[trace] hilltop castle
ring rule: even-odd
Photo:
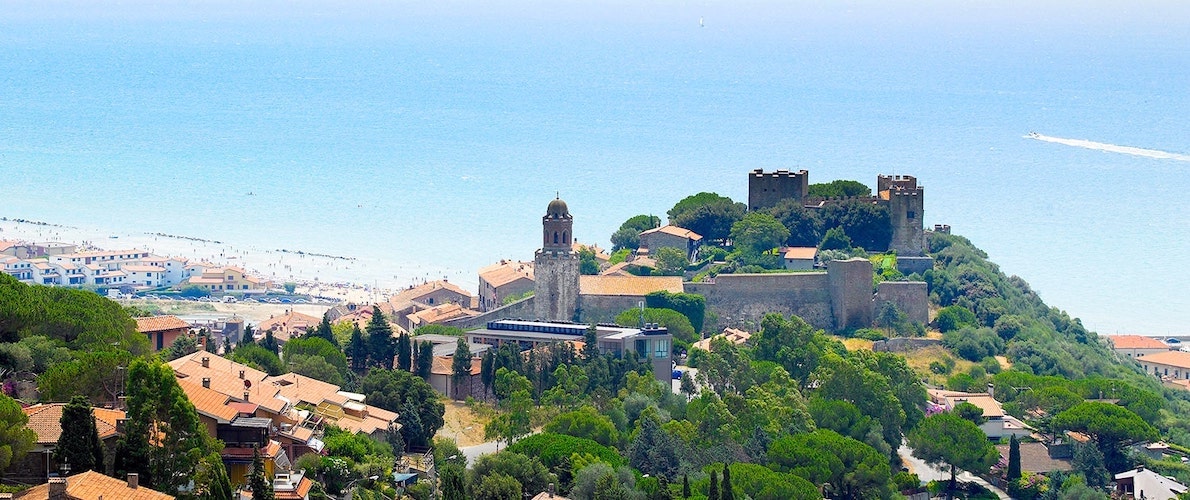
[[[924,212],[924,188],[918,185],[915,177],[906,175],[889,176],[878,175],[876,195],[862,200],[886,207],[889,211],[892,236],[888,250],[897,252],[898,257],[920,257],[925,255],[923,220]],[[758,210],[773,207],[785,200],[795,200],[804,206],[817,208],[843,200],[823,199],[814,199],[809,196],[809,174],[807,170],[792,171],[780,169],[770,173],[756,168],[749,173],[749,210]]]

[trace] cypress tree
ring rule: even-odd
[[[455,393],[454,397],[459,400],[459,390],[458,385],[464,381],[470,381],[472,358],[470,351],[469,346],[464,338],[458,338],[456,350],[453,356],[452,367],[453,384]],[[468,384],[468,395],[470,395],[470,384]]]
[[[99,438],[92,408],[88,399],[83,396],[76,396],[64,407],[60,421],[62,431],[54,452],[54,458],[61,463],[69,463],[72,471],[79,472],[90,470],[103,471],[103,448]]]
[[[329,319],[329,315],[324,313],[322,320],[318,326],[310,333],[313,335],[326,340],[336,347],[341,347],[335,337],[332,326]]]
[[[399,369],[406,371],[412,371],[412,346],[410,338],[407,334],[403,333],[397,338],[397,354]]]
[[[369,354],[368,344],[358,324],[354,324],[352,334],[346,352],[350,360],[351,368],[357,372],[361,372],[366,368]]]
[[[596,325],[590,325],[584,335],[584,345],[582,350],[582,354],[585,362],[592,362],[600,353],[598,347],[597,330]]]
[[[689,481],[688,474],[683,474],[683,485],[682,492],[683,498],[689,498],[691,495],[691,491]]]
[[[264,461],[260,454],[259,446],[254,446],[254,450],[252,466],[252,471],[249,480],[249,486],[252,492],[252,500],[274,500],[275,498],[271,482],[265,475]]]
[[[392,329],[379,307],[374,306],[372,317],[367,326],[369,359],[370,357],[372,364],[388,369],[393,369],[396,347],[392,333]]]
[[[717,473],[712,470],[710,474],[710,483],[708,493],[708,500],[720,500]]]
[[[422,341],[420,350],[418,351],[417,366],[417,375],[427,380],[431,374],[433,359],[433,344],[429,341]]]
[[[1014,434],[1010,438],[1008,462],[1007,467],[1007,480],[1012,481],[1021,478],[1021,462],[1019,442]]]
[[[721,489],[720,500],[734,500],[734,493],[731,481],[729,464],[725,464],[724,467],[722,483]]]

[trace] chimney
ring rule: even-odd
[[[63,477],[54,477],[49,479],[49,483],[48,500],[58,500],[66,498],[67,480]]]
[[[549,498],[554,498],[555,490],[555,484],[553,483],[549,483],[548,486],[548,492]]]
[[[209,357],[205,356],[201,358],[201,363],[203,368],[209,368]]]
[[[209,389],[211,383],[211,379],[207,377],[203,377],[205,378],[202,378],[202,387]]]
[[[995,394],[994,393],[994,384],[992,383],[988,383],[987,386],[987,391],[988,395],[994,398]]]
[[[127,473],[127,484],[129,488],[134,489],[138,488],[139,484],[139,473]]]
[[[244,379],[245,377],[245,370],[239,370],[239,371],[238,375],[240,379]]]
[[[243,394],[243,398],[245,402],[249,402],[249,397],[250,393],[246,391]]]

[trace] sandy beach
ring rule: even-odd
[[[395,292],[396,286],[382,287],[376,285],[382,280],[369,277],[366,269],[366,263],[350,256],[308,253],[298,249],[268,248],[232,244],[227,242],[177,235],[117,232],[34,221],[7,220],[0,220],[0,240],[41,243],[61,242],[79,245],[80,250],[102,250],[143,249],[160,256],[188,258],[192,261],[208,262],[217,265],[238,266],[253,274],[272,281],[279,287],[287,282],[297,283],[297,293],[361,303],[383,300]]]

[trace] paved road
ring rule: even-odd
[[[491,441],[472,446],[459,448],[460,450],[466,458],[468,466],[472,465],[480,455],[490,454],[499,451],[497,447],[498,443],[495,441]]]
[[[950,479],[949,468],[942,470],[931,465],[918,458],[912,456],[912,449],[903,443],[897,452],[911,472],[917,474],[923,483],[936,480],[946,481]],[[992,485],[982,478],[965,471],[960,471],[956,476],[957,481],[974,482],[983,486],[993,492],[1002,500],[1011,500],[1010,496],[1002,490]]]

